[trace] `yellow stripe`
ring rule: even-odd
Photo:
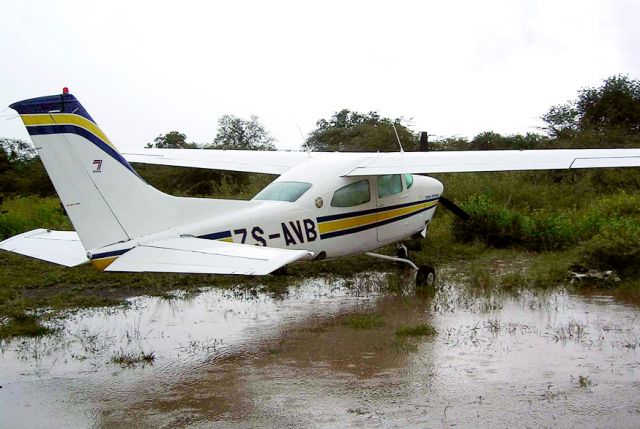
[[[405,215],[413,212],[418,211],[427,207],[435,205],[435,203],[432,202],[428,203],[421,203],[417,205],[413,206],[405,207],[393,210],[386,212],[379,213],[378,221],[386,220]]]
[[[226,242],[233,243],[233,238],[229,237],[228,238],[218,239],[218,241],[222,241]]]
[[[105,269],[112,263],[117,259],[117,255],[116,257],[111,257],[99,259],[92,260],[91,263],[94,267],[101,271]]]
[[[319,224],[319,230],[321,234],[347,229],[358,227],[377,222],[391,219],[437,205],[437,201],[432,201],[430,202],[420,203],[410,206],[372,214],[357,216],[351,218],[325,222]]]
[[[349,228],[357,227],[368,224],[375,223],[378,219],[378,212],[373,214],[358,216],[346,219],[341,219],[333,221],[324,222],[319,224],[319,230],[321,234]]]
[[[50,114],[37,114],[21,115],[23,121],[26,126],[49,125],[73,125],[81,127],[92,133],[102,140],[107,144],[113,148],[116,149],[107,137],[96,124],[79,115],[73,114],[52,113]]]

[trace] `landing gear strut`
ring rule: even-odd
[[[420,287],[425,286],[433,286],[435,283],[436,276],[434,267],[430,265],[422,265],[419,267],[408,258],[408,251],[406,246],[402,243],[398,243],[396,252],[397,256],[395,257],[369,252],[366,252],[365,255],[381,259],[390,260],[396,262],[403,263],[408,265],[417,271],[416,278],[416,285]]]
[[[408,250],[404,243],[400,242],[397,244],[396,255],[397,257],[403,259],[408,259]]]

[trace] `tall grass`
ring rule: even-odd
[[[61,230],[71,230],[73,229],[68,218],[63,212],[59,199],[56,197],[48,197],[27,196],[21,197],[5,199],[0,210],[3,212],[0,216],[0,241],[14,235],[37,228],[41,228]]]

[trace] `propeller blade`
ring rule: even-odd
[[[440,195],[439,202],[440,204],[450,211],[455,215],[465,220],[471,220],[470,216],[460,207],[450,200]]]

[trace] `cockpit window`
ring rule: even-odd
[[[331,201],[331,207],[350,207],[359,205],[370,201],[370,189],[368,180],[363,180],[352,183],[341,188],[335,191]]]
[[[266,200],[279,201],[294,202],[300,198],[304,193],[310,189],[312,185],[310,183],[302,182],[289,182],[284,181],[280,182],[273,182],[257,194],[252,200]]]
[[[414,179],[412,175],[413,174],[404,174],[404,175],[406,186],[407,189],[411,188],[412,184],[413,186]]]
[[[378,187],[378,197],[381,198],[392,195],[402,192],[402,183],[400,175],[383,175],[378,177],[377,181]]]

